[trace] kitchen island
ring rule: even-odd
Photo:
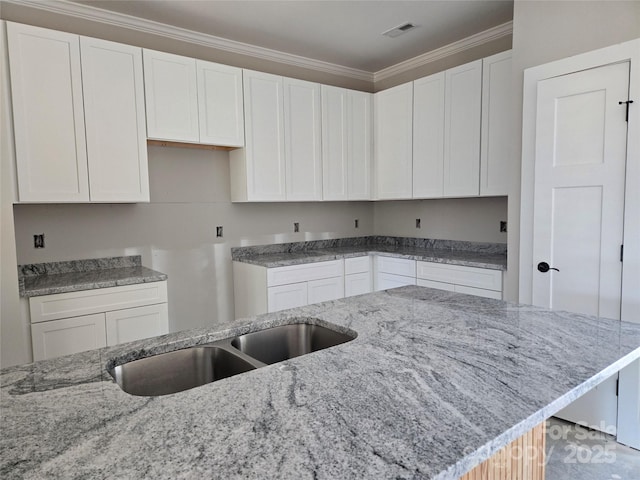
[[[0,477],[9,478],[276,478],[280,479],[419,478],[456,479],[640,356],[640,325],[548,310],[462,294],[410,286],[234,321],[213,330],[193,330],[17,367],[0,370],[1,396]],[[128,396],[113,381],[106,369],[125,361],[303,320],[357,333],[357,338],[344,344],[161,398]]]

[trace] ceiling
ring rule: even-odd
[[[373,73],[512,20],[514,0],[418,0],[414,1],[394,0],[363,1],[327,0],[316,1],[296,0],[283,1],[261,0],[73,0],[73,2],[161,23],[234,41]],[[406,22],[414,23],[418,27],[396,38],[383,37],[381,33]]]

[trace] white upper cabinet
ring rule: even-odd
[[[141,49],[116,43],[81,36],[82,76],[90,191],[91,202],[149,202],[148,170],[144,106],[144,93]]]
[[[80,55],[79,39],[76,35],[8,22],[7,27],[14,123],[19,198],[20,202],[89,202],[89,194]]]
[[[242,81],[242,69],[204,61],[196,60],[199,124],[199,142],[205,144],[242,147],[244,144],[244,115]]]
[[[177,55],[144,49],[144,66],[148,137],[152,139],[179,142],[208,144],[222,146],[239,147],[244,145],[244,121],[242,85],[242,69]]]
[[[323,176],[323,200],[368,200],[371,196],[372,106],[372,94],[322,85],[322,134]]]
[[[323,167],[323,200],[348,200],[348,143],[347,138],[348,134],[347,117],[347,90],[337,87],[322,85],[321,93],[322,99],[322,145]]]
[[[284,117],[283,77],[254,71],[243,70],[244,105],[245,109],[245,148],[236,150],[230,152],[231,193],[232,201],[286,201],[285,176]]]
[[[445,84],[445,71],[414,81],[413,138],[413,198],[419,198],[442,197],[444,192],[443,185],[444,153]]]
[[[198,103],[196,72],[196,59],[150,50],[144,48],[144,71],[148,138],[180,142],[199,142]]]
[[[141,49],[125,45],[24,25],[8,23],[9,55],[11,73],[19,198],[20,202],[134,202],[149,201],[142,65]]]
[[[230,152],[231,191],[232,201],[313,201],[322,199],[321,112],[320,89],[319,84],[252,71],[243,70],[243,80],[245,115],[245,148]]]
[[[283,78],[284,93],[285,157],[286,200],[291,201],[310,201],[322,199],[322,168],[321,145],[321,117],[320,84],[287,78]]]
[[[444,195],[450,197],[479,196],[480,144],[482,83],[482,59],[445,71],[446,82],[445,91],[444,168]]]
[[[353,90],[347,90],[347,99],[348,165],[348,200],[371,200],[372,128],[372,94]]]
[[[375,163],[376,199],[403,199],[412,197],[412,149],[413,115],[413,82],[409,82],[374,94],[375,142]]]
[[[513,138],[512,97],[512,70],[511,51],[507,51],[483,59],[482,106],[482,129],[480,179],[480,195],[507,195],[511,161],[509,147]]]

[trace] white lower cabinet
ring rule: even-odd
[[[320,262],[267,269],[267,307],[266,311],[271,312],[332,300],[344,297],[344,260],[331,260],[333,261]],[[256,305],[257,313],[264,313],[264,307]]]
[[[301,282],[292,284],[269,287],[267,296],[268,302],[267,311],[271,312],[308,305],[308,299],[307,282]]]
[[[427,287],[451,291],[496,299],[502,299],[502,272],[498,270],[494,270],[474,267],[417,261],[417,285]]]
[[[347,297],[368,293],[372,291],[371,257],[367,255],[362,257],[350,258],[345,259],[344,296]]]
[[[407,259],[377,255],[374,257],[375,271],[375,290],[378,291],[408,285],[416,285],[416,261]]]
[[[110,346],[137,340],[163,334],[168,332],[168,303],[160,304],[115,311],[110,312],[106,312],[106,333],[107,345]]]
[[[34,361],[38,361],[155,336],[168,333],[167,281],[140,284],[32,297],[29,300]]]
[[[43,360],[103,347],[107,345],[106,341],[105,314],[102,313],[33,324],[31,326],[34,361]]]
[[[345,297],[349,297],[372,292],[371,282],[372,280],[370,271],[365,273],[360,273],[348,275],[345,275],[344,287],[345,291]]]
[[[233,261],[234,281],[235,315],[239,318],[303,306],[316,303],[409,285],[417,285],[498,299],[502,299],[502,271],[496,270],[420,261],[381,255],[368,255],[359,257],[271,268]]]
[[[280,267],[269,268],[240,262],[233,262],[235,314],[238,318],[297,307],[315,303],[343,298],[345,293],[344,284],[344,260],[335,260]]]
[[[384,273],[379,272],[376,276],[376,291],[384,290],[409,285],[416,285],[416,278],[407,276]]]
[[[325,301],[336,300],[334,299],[344,298],[344,280],[343,276],[326,279],[316,280],[308,282],[308,304],[319,303]]]

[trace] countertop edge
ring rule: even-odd
[[[370,255],[375,255],[413,260],[481,268],[504,271],[507,271],[506,260],[505,256],[505,263],[501,263],[489,262],[480,260],[454,259],[426,254],[422,255],[397,252],[382,251],[374,249],[363,249],[362,252],[338,253],[333,254],[329,253],[318,253],[318,255],[308,255],[303,258],[293,258],[285,260],[263,260],[255,257],[242,257],[232,258],[232,261],[260,266],[267,268],[274,268],[342,259],[353,258]]]
[[[475,451],[461,459],[449,468],[435,476],[433,480],[450,480],[457,479],[490,458],[500,450],[561,410],[617,372],[640,358],[640,346],[600,372],[544,407],[527,418],[504,432]]]
[[[40,296],[68,293],[97,289],[107,288],[165,281],[169,278],[165,273],[155,272],[152,274],[141,276],[133,276],[112,280],[81,282],[72,285],[54,286],[29,288],[25,288],[23,284],[20,285],[19,294],[21,298],[28,298]]]

